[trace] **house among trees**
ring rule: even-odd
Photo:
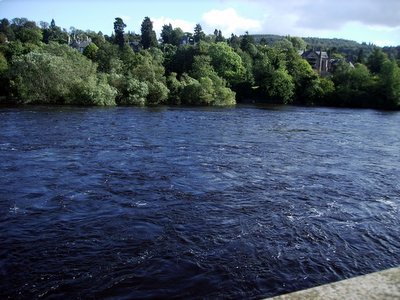
[[[129,45],[135,53],[136,52],[140,52],[142,50],[142,46],[141,46],[140,42],[136,41],[131,41],[130,40]]]
[[[71,47],[78,50],[81,53],[83,53],[84,49],[89,45],[91,44],[91,39],[88,37],[87,36],[85,40],[84,40],[73,38],[73,41],[69,43],[70,47]]]
[[[299,53],[302,57],[304,60],[305,58],[315,71],[322,75],[330,72],[330,60],[328,55],[327,52],[323,51],[316,51],[312,49],[312,50],[303,51]]]
[[[181,40],[180,46],[181,45],[194,45],[196,44],[195,41],[194,37],[189,33],[185,33]]]

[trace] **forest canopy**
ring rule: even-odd
[[[13,104],[119,105],[206,105],[221,106],[234,105],[239,102],[262,102],[284,104],[317,105],[398,109],[400,105],[400,47],[383,48],[344,40],[249,34],[224,36],[221,30],[215,29],[213,34],[205,34],[200,24],[196,25],[192,32],[186,32],[169,24],[164,24],[158,41],[151,19],[147,17],[143,19],[140,35],[127,30],[122,18],[116,17],[114,23],[113,34],[109,36],[93,31],[84,31],[71,27],[68,31],[57,26],[55,21],[36,23],[25,18],[5,19],[0,20],[0,103]],[[322,53],[326,53],[326,65],[328,69],[323,72],[301,56],[306,51],[322,59]]]

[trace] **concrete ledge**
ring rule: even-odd
[[[400,267],[399,267],[344,280],[292,293],[269,298],[269,300],[313,300],[322,299],[327,300],[340,299],[365,300],[400,299]]]

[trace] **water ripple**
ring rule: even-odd
[[[194,298],[258,299],[400,265],[400,205],[399,114],[387,114],[365,110],[339,110],[316,108],[257,109],[248,106],[231,109],[154,108],[111,108],[25,107],[0,110],[0,240],[0,298],[148,298]]]

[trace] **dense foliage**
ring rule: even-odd
[[[198,23],[192,33],[184,32],[179,28],[173,28],[171,24],[164,25],[158,42],[150,18],[146,17],[142,22],[141,35],[125,31],[126,26],[121,18],[115,18],[113,36],[104,36],[101,32],[83,31],[71,27],[68,31],[57,26],[53,19],[50,24],[41,21],[39,28],[36,23],[23,18],[0,20],[0,102],[24,103],[94,105],[156,105],[160,104],[185,105],[234,105],[237,101],[266,102],[284,104],[325,105],[359,107],[375,107],[396,109],[400,107],[400,86],[399,49],[394,47],[381,49],[377,47],[345,40],[284,37],[269,35],[231,35],[227,40],[217,28],[212,35],[206,35]],[[297,51],[318,46],[336,59],[334,71],[321,77]]]

